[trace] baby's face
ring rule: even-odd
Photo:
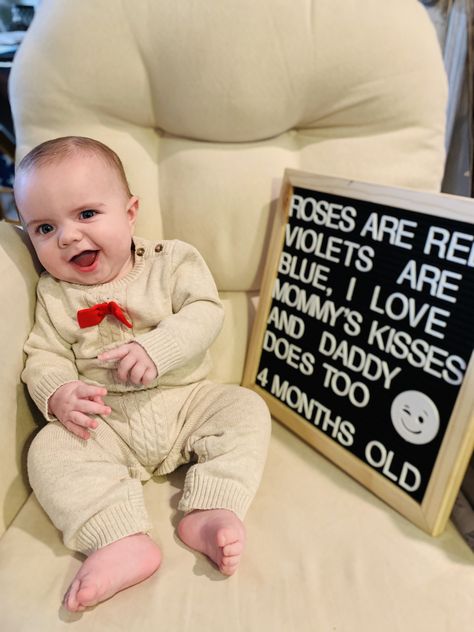
[[[92,155],[77,154],[56,164],[46,165],[20,175],[15,185],[15,195],[17,204],[38,257],[45,269],[55,278],[73,283],[89,285],[106,283],[125,276],[133,266],[131,239],[138,208],[138,199],[127,195],[117,173],[100,158]]]

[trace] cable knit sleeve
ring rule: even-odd
[[[63,339],[54,326],[48,313],[44,297],[38,285],[35,324],[25,344],[24,350],[27,355],[26,364],[21,377],[26,384],[32,398],[45,417],[49,422],[55,418],[48,413],[48,401],[55,390],[64,384],[78,379],[78,374],[75,365],[73,352],[68,342]]]
[[[154,330],[136,337],[136,341],[142,345],[155,363],[160,377],[169,372],[193,361],[199,362],[221,330],[224,317],[223,309],[214,280],[205,262],[195,248],[183,242],[174,241],[170,256],[169,277],[168,281],[172,307],[172,314],[163,319]]]

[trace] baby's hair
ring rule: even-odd
[[[108,146],[97,140],[86,137],[74,136],[65,136],[43,142],[35,147],[28,153],[23,158],[16,167],[16,178],[23,174],[40,167],[52,164],[62,159],[65,159],[78,153],[91,154],[102,158],[111,168],[115,170],[123,185],[128,196],[132,195],[122,162],[117,154]]]

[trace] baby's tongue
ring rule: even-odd
[[[75,256],[72,260],[75,264],[81,267],[88,267],[93,264],[95,260],[97,255],[97,251],[85,251]]]

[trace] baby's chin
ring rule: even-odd
[[[133,268],[133,257],[131,256],[121,265],[111,265],[99,250],[97,254],[89,259],[73,259],[63,266],[52,266],[48,267],[44,266],[46,271],[57,280],[73,284],[90,286],[95,285],[102,285],[116,281],[127,275]]]
[[[113,276],[109,277],[99,274],[85,274],[75,270],[67,271],[59,271],[52,269],[46,269],[50,276],[58,281],[78,285],[83,285],[87,286],[100,285],[114,280]]]

